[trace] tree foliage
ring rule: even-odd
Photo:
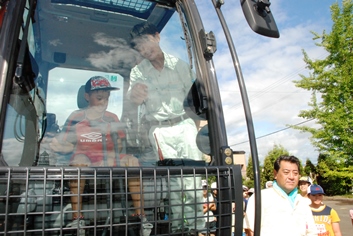
[[[309,105],[312,109],[300,111],[299,116],[309,120],[314,118],[320,126],[319,128],[314,128],[306,126],[295,126],[293,127],[312,134],[311,142],[315,145],[322,154],[335,158],[349,160],[353,160],[353,92],[353,25],[353,4],[352,0],[343,0],[341,8],[338,3],[334,3],[331,7],[331,16],[333,23],[332,29],[330,33],[324,32],[320,34],[313,32],[314,40],[321,40],[316,45],[325,49],[328,53],[327,58],[313,60],[309,58],[308,54],[303,50],[304,60],[311,72],[308,77],[301,75],[301,80],[295,82],[296,86],[312,92],[312,97]]]
[[[312,96],[309,105],[311,109],[300,112],[299,116],[308,119],[315,119],[320,126],[319,128],[314,128],[305,126],[299,127],[293,127],[303,131],[310,132],[312,136],[311,140],[314,146],[316,146],[320,153],[317,166],[314,169],[307,161],[304,173],[311,174],[315,173],[317,177],[317,181],[326,191],[328,195],[346,194],[352,188],[353,170],[353,98],[352,100],[353,92],[353,52],[353,0],[343,0],[341,7],[338,3],[334,3],[331,7],[331,16],[333,23],[332,29],[330,33],[323,32],[321,35],[313,31],[314,39],[319,41],[316,45],[323,48],[328,52],[328,56],[321,60],[314,60],[310,59],[307,53],[303,50],[304,60],[311,71],[308,77],[301,75],[301,80],[295,82],[296,86],[312,92]]]
[[[346,161],[342,159],[333,158],[333,157],[321,154],[320,154],[318,159],[318,163],[316,168],[317,174],[317,183],[323,187],[327,195],[336,195],[345,194],[349,192],[352,187],[353,171],[353,165],[346,165]]]
[[[274,145],[273,149],[269,151],[267,155],[264,160],[264,163],[261,175],[261,183],[262,187],[265,187],[265,184],[266,182],[274,179],[274,174],[273,172],[274,168],[274,163],[277,158],[282,155],[289,155],[289,153],[283,146],[279,145]]]
[[[249,179],[254,180],[254,176],[253,165],[252,156],[250,155],[248,159],[248,162],[246,170],[246,175]]]
[[[316,181],[317,173],[317,169],[315,165],[308,159],[307,160],[303,169],[302,176],[309,176],[313,181],[314,182],[318,182]]]
[[[254,187],[254,174],[253,167],[252,156],[250,155],[248,159],[248,162],[246,170],[246,177],[247,177],[243,182],[243,184],[250,188]]]

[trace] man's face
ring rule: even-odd
[[[308,182],[304,181],[299,181],[299,187],[300,191],[306,193],[308,189],[308,188],[310,185]]]
[[[136,44],[135,48],[141,55],[143,57],[150,61],[154,61],[160,53],[162,53],[161,49],[159,45],[159,40],[160,38],[158,33],[154,34],[156,35],[145,35],[138,38],[134,39],[135,44]]]
[[[288,194],[296,188],[298,184],[299,177],[299,173],[298,166],[294,163],[292,163],[288,161],[281,161],[280,163],[280,167],[277,173],[276,169],[274,172],[274,176],[276,180],[279,187],[281,188]]]

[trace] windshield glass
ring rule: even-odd
[[[36,75],[27,95],[14,90],[7,111],[2,156],[5,166],[151,166],[162,165],[172,158],[176,164],[180,160],[190,160],[191,165],[205,164],[204,157],[196,143],[196,137],[200,128],[200,122],[206,122],[194,112],[194,99],[198,97],[196,89],[198,64],[194,55],[190,36],[185,34],[189,29],[183,29],[179,13],[172,8],[162,7],[150,1],[137,0],[125,1],[99,1],[54,0],[50,1],[38,1],[34,16],[28,25],[28,35],[20,34],[20,40],[27,40],[27,51],[29,67]],[[28,13],[28,8],[23,17],[25,23]],[[137,162],[131,161],[126,156],[136,158]]]

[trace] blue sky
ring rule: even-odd
[[[316,46],[311,31],[319,33],[331,31],[332,24],[330,6],[337,1],[329,0],[301,0],[291,1],[285,0],[271,1],[271,9],[280,32],[280,39],[274,39],[261,36],[253,32],[248,25],[241,10],[239,0],[226,0],[222,10],[231,32],[241,66],[250,102],[254,124],[256,137],[262,137],[257,139],[258,154],[261,162],[274,145],[281,145],[304,162],[308,158],[316,164],[318,153],[309,141],[310,134],[304,133],[291,129],[286,129],[288,124],[297,124],[306,120],[298,117],[299,111],[307,108],[311,93],[295,87],[292,81],[301,79],[299,74],[308,75],[303,58],[302,50],[306,51],[311,59],[323,58],[328,54],[321,48]],[[250,154],[250,150],[243,109],[238,84],[226,41],[211,0],[196,0],[206,31],[212,31],[216,34],[217,44],[217,51],[213,58],[217,72],[228,134],[228,142],[233,150],[245,150],[247,158]],[[317,127],[314,121],[304,123],[309,126]]]

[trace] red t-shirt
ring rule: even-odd
[[[108,159],[108,153],[115,153],[114,147],[114,143],[112,139],[112,128],[114,129],[119,122],[118,117],[114,114],[110,112],[106,111],[102,117],[98,120],[91,121],[86,118],[85,110],[80,110],[72,113],[68,118],[64,126],[63,131],[63,140],[68,142],[74,144],[75,148],[72,158],[76,155],[83,154],[87,156],[90,160],[92,164],[100,162],[105,159],[104,158],[105,153]],[[121,130],[116,130],[117,138],[125,138],[125,133]],[[103,134],[105,134],[106,146],[105,148],[102,139]],[[106,147],[106,153],[104,151]]]
[[[5,4],[4,2],[2,6],[1,5],[0,14],[0,29],[1,29],[3,21],[3,20],[5,13],[6,9]]]

